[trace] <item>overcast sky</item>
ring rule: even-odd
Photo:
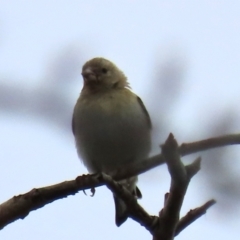
[[[77,156],[71,131],[71,112],[82,86],[81,67],[83,63],[93,57],[100,56],[112,60],[127,76],[134,92],[141,96],[152,116],[154,124],[165,114],[164,100],[160,104],[156,80],[157,76],[168,62],[175,61],[183,73],[181,77],[182,84],[172,83],[169,88],[184,88],[177,103],[173,104],[171,114],[162,123],[165,127],[158,135],[158,141],[165,139],[170,131],[175,134],[180,143],[208,137],[207,132],[199,131],[200,127],[214,127],[214,118],[218,119],[228,112],[239,117],[240,87],[240,1],[195,1],[191,0],[179,1],[152,0],[148,1],[124,0],[117,1],[97,0],[80,1],[26,0],[0,0],[0,86],[14,86],[20,93],[26,91],[33,93],[37,89],[50,94],[59,94],[69,102],[69,110],[65,115],[70,127],[62,128],[33,114],[27,109],[18,112],[1,110],[0,127],[0,186],[1,190],[0,201],[2,202],[14,196],[28,191],[35,187],[41,187],[72,179],[79,175],[87,172]],[[57,201],[29,214],[25,219],[14,222],[1,231],[0,238],[6,240],[20,239],[29,240],[56,239],[60,240],[71,239],[151,239],[149,233],[136,222],[129,220],[118,229],[114,222],[114,204],[110,192],[103,187],[98,189],[94,197],[86,196],[82,193]],[[224,239],[236,238],[239,233],[239,218],[220,214],[214,207],[177,237],[181,240]],[[143,198],[140,202],[150,214],[157,214],[162,207],[164,194],[169,188],[169,176],[164,166],[150,174],[146,174],[140,177],[139,185],[142,190]],[[183,214],[195,207],[214,197],[206,191],[206,182],[201,180],[201,172],[191,182],[183,208]],[[64,79],[56,81],[69,72],[61,71],[61,65],[75,73],[68,82]],[[232,132],[239,132],[238,122],[232,126]],[[32,96],[28,101],[36,100],[37,96]],[[237,151],[239,156],[239,147],[233,147]],[[171,121],[171,129],[167,124]],[[236,166],[237,174],[240,167]],[[155,145],[162,143],[154,141]]]

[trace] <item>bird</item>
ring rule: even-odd
[[[112,171],[127,164],[141,161],[148,156],[151,148],[151,122],[150,117],[142,101],[131,89],[126,76],[114,63],[104,58],[96,57],[86,62],[82,67],[83,87],[79,97],[74,108],[72,122],[72,129],[75,140],[78,155],[87,169],[89,173],[95,173],[102,172],[107,173]],[[115,205],[115,222],[118,227],[127,220],[129,215],[127,207],[125,203],[113,194]],[[137,181],[137,176],[135,176],[118,182],[127,188],[136,199],[143,197],[140,191],[136,185]]]

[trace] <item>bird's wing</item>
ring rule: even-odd
[[[72,130],[74,136],[75,134],[75,126],[74,115],[73,113],[72,122]]]
[[[150,130],[152,127],[152,125],[150,117],[147,110],[144,105],[140,97],[137,96],[138,103],[139,103],[146,117],[149,128]]]

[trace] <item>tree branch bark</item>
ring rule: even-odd
[[[75,180],[67,181],[61,183],[46,187],[31,190],[30,192],[14,197],[5,202],[0,205],[0,229],[4,228],[8,224],[18,219],[23,219],[32,211],[42,207],[56,200],[75,194],[79,191],[95,188],[106,184],[101,174],[93,174],[91,175],[85,175],[77,177]],[[236,144],[240,144],[240,134],[231,134],[233,135],[228,135],[204,140],[187,144],[185,143],[178,147],[179,155],[183,156],[205,150],[213,148]],[[120,168],[108,174],[116,181],[138,175],[166,162],[162,154],[158,154],[143,161],[137,164],[129,164]],[[194,167],[189,166],[190,170],[194,172]]]
[[[193,163],[187,166],[184,166],[180,158],[179,150],[177,142],[171,133],[162,148],[162,153],[166,161],[171,178],[171,184],[170,191],[165,200],[165,206],[161,211],[159,215],[159,224],[153,233],[154,240],[173,240],[175,233],[176,228],[179,221],[179,217],[181,208],[187,189],[189,183],[191,179],[200,169],[200,158],[196,159]]]
[[[213,199],[208,201],[205,204],[199,207],[189,211],[185,216],[181,218],[177,225],[175,233],[175,237],[176,236],[188,226],[200,217],[205,214],[208,209],[217,202]]]

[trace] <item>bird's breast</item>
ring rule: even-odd
[[[75,131],[75,135],[78,152],[84,163],[88,167],[89,171],[104,171],[131,161],[136,161],[136,159],[145,158],[149,151],[150,147],[150,131],[147,126],[146,118],[139,104],[135,95],[127,94],[123,97],[120,92],[119,94],[107,94],[104,96],[89,98],[80,98],[76,105],[74,113]]]

